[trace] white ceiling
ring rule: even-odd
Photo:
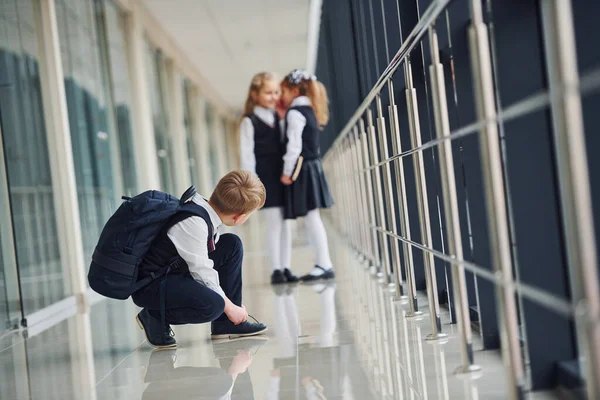
[[[228,106],[238,110],[242,108],[251,78],[256,73],[264,70],[274,72],[282,76],[294,68],[305,68],[307,60],[308,19],[310,0],[143,0],[153,15],[165,28],[197,67],[199,71],[211,84]]]

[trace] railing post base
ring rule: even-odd
[[[436,342],[439,344],[448,342],[448,334],[440,332],[439,333],[433,334],[433,333],[426,336],[426,341],[431,342]]]
[[[408,302],[408,296],[404,295],[400,296],[394,296],[392,299],[392,301],[397,302],[403,304],[407,304]]]
[[[424,313],[421,311],[416,311],[412,312],[409,312],[405,314],[406,319],[414,320],[415,321],[422,320],[424,316]]]
[[[474,364],[466,366],[461,366],[457,367],[454,371],[454,375],[458,378],[463,379],[468,379],[472,380],[479,379],[482,375],[482,370],[481,366]]]

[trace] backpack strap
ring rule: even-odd
[[[165,232],[178,223],[190,217],[196,216],[202,218],[206,223],[208,229],[207,242],[207,247],[209,253],[215,250],[214,235],[214,228],[207,210],[203,207],[191,201],[180,204],[179,210],[165,226]],[[141,287],[146,285],[158,278],[163,277],[162,281],[160,282],[159,295],[160,312],[162,325],[166,327],[166,285],[169,273],[174,269],[178,267],[182,257],[178,257],[174,261],[149,277],[143,279],[144,283]],[[194,192],[191,196],[195,195],[195,187]]]
[[[197,192],[195,186],[192,185],[184,192],[180,198],[180,205],[183,205],[194,196]]]

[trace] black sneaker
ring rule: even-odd
[[[283,284],[287,282],[287,280],[284,274],[281,270],[274,270],[271,276],[271,283],[272,285]]]
[[[297,283],[299,280],[299,278],[293,274],[291,270],[287,268],[284,268],[283,273],[288,283]]]
[[[243,337],[259,335],[267,331],[267,326],[259,322],[254,317],[248,316],[256,322],[247,321],[238,325],[234,325],[231,321],[216,321],[212,322],[211,329],[212,332],[211,339],[215,340],[222,339],[233,339]]]
[[[146,308],[144,309],[137,315],[136,320],[141,329],[144,330],[146,338],[149,344],[157,349],[171,349],[176,347],[177,343],[174,337],[174,335],[169,325],[163,326],[160,320],[155,318],[150,315]]]
[[[309,274],[302,276],[300,279],[301,282],[306,283],[313,282],[321,280],[325,280],[334,279],[335,277],[335,273],[333,269],[334,268],[331,268],[327,270],[317,265],[315,267],[324,271],[323,274],[317,276]]]

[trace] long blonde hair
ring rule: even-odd
[[[252,78],[244,108],[244,116],[245,116],[252,112],[257,105],[256,97],[265,84],[267,82],[276,79],[275,75],[269,72],[260,72]]]
[[[323,129],[329,120],[328,97],[326,89],[322,82],[318,81],[314,75],[310,75],[306,72],[302,70],[293,70],[281,83],[281,85],[290,89],[298,88],[300,95],[307,96],[310,100],[318,123],[320,128]]]

